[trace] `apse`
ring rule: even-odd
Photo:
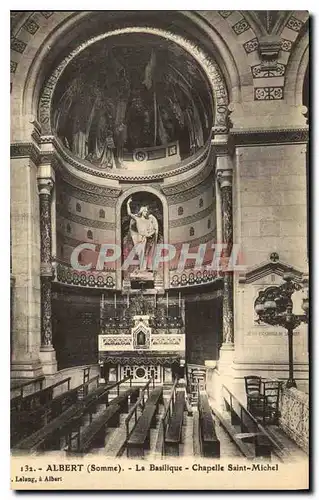
[[[156,167],[166,167],[174,165],[198,152],[208,140],[212,124],[212,106],[209,87],[202,70],[194,59],[182,48],[170,41],[154,35],[139,33],[131,33],[114,36],[100,41],[87,48],[71,61],[62,75],[54,95],[53,104],[53,119],[54,131],[64,148],[78,159],[89,163],[99,169],[130,169]]]

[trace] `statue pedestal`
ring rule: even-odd
[[[145,271],[138,270],[130,274],[131,288],[154,288],[154,272],[150,271],[145,270]]]

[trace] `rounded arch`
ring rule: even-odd
[[[303,106],[303,86],[309,62],[309,33],[307,31],[294,46],[287,65],[285,84],[285,93],[287,102],[293,105],[299,106]]]
[[[99,34],[80,44],[58,64],[44,86],[39,101],[38,118],[44,133],[50,135],[52,134],[51,115],[51,107],[54,91],[60,77],[70,61],[88,47],[102,40],[120,35],[133,33],[148,34],[154,35],[168,40],[177,44],[192,56],[201,67],[205,74],[213,95],[213,104],[214,126],[225,128],[225,130],[227,126],[228,94],[224,79],[216,62],[205,54],[200,47],[181,35],[162,29],[143,26],[130,26],[109,31]]]
[[[147,185],[136,185],[122,192],[122,193],[117,200],[115,211],[116,209],[115,219],[116,225],[115,240],[115,244],[121,246],[122,236],[121,213],[122,206],[125,201],[129,197],[136,193],[145,192],[152,194],[160,200],[163,210],[163,239],[164,244],[169,243],[169,219],[167,199],[159,190]],[[121,289],[122,272],[121,271],[121,259],[117,259],[116,264],[116,288]],[[164,270],[164,287],[165,289],[169,288],[169,268],[168,263],[164,262],[163,266]]]
[[[64,50],[73,39],[77,25],[86,21],[92,13],[87,12],[55,12],[50,18],[50,29],[45,30],[43,26],[32,36],[32,42],[27,45],[25,52],[25,57],[21,58],[17,71],[13,79],[13,104],[16,109],[15,114],[22,114],[32,117],[36,116],[40,93],[53,61],[58,55],[60,51]],[[218,74],[216,84],[220,98],[224,98],[225,89],[229,96],[227,101],[241,101],[241,87],[245,85],[245,93],[247,97],[247,88],[253,84],[249,69],[246,54],[243,48],[238,42],[230,27],[217,11],[209,11],[209,18],[205,19],[207,13],[198,12],[176,11],[175,15],[180,17],[187,28],[183,31],[189,33],[193,41],[192,53],[200,51],[200,47],[204,47],[207,55],[215,58],[221,70]],[[207,66],[211,67],[211,61],[206,57]],[[225,84],[221,90],[221,83],[225,80]]]

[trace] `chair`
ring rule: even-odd
[[[263,424],[273,424],[277,425],[279,417],[279,403],[280,385],[280,381],[268,380],[263,381]]]
[[[247,408],[253,415],[259,407],[261,402],[260,397],[261,399],[261,377],[257,376],[245,376],[245,388],[247,400]]]

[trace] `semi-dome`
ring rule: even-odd
[[[212,124],[212,104],[208,85],[202,70],[194,59],[182,48],[170,41],[150,34],[130,33],[108,38],[95,43],[83,51],[69,63],[60,79],[54,95],[53,104],[53,124],[56,135],[65,148],[74,156],[100,169],[133,169],[138,170],[169,167],[193,155],[203,147],[209,136]]]

